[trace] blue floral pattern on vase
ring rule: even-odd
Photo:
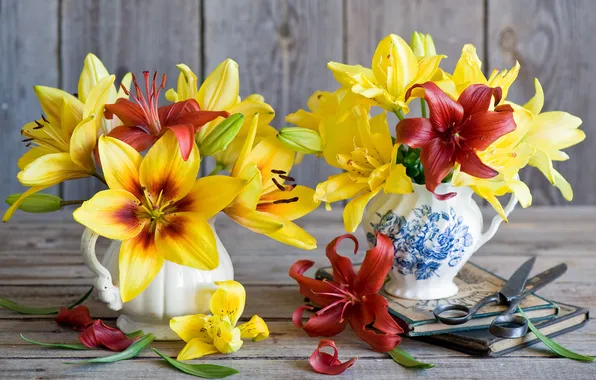
[[[408,222],[403,216],[399,216],[389,209],[385,214],[375,213],[380,219],[378,223],[370,223],[375,232],[380,232],[392,239],[395,253],[394,266],[402,275],[415,275],[417,280],[423,280],[440,275],[439,269],[446,260],[450,267],[457,265],[461,260],[465,252],[465,249],[473,244],[473,237],[468,231],[468,226],[463,223],[463,218],[456,215],[455,210],[451,207],[448,212],[434,212],[429,205],[424,205],[413,210],[414,218]],[[374,245],[376,241],[375,234],[369,232],[366,239]]]

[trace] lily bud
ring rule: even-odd
[[[434,42],[430,34],[425,34],[415,31],[412,35],[410,46],[414,53],[417,58],[420,58],[437,55],[435,47]]]
[[[201,156],[211,156],[216,153],[225,150],[230,143],[232,142],[239,132],[244,121],[244,117],[243,114],[238,113],[230,116],[217,125],[203,140],[199,142],[199,149]]]
[[[60,209],[62,200],[61,198],[53,195],[40,193],[36,193],[31,195],[24,199],[18,207],[20,210],[31,213],[46,213],[56,211]],[[23,195],[19,193],[7,196],[5,202],[11,206]]]
[[[276,137],[289,147],[297,152],[307,154],[321,154],[323,150],[323,142],[321,136],[315,131],[310,129],[298,127],[287,127],[281,129]]]

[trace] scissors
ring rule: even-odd
[[[520,303],[523,298],[552,282],[566,272],[568,266],[563,263],[549,269],[535,276],[528,280],[528,276],[535,262],[535,256],[520,266],[499,291],[482,299],[472,307],[460,304],[449,304],[437,306],[433,311],[434,316],[442,323],[450,325],[463,324],[472,318],[481,308],[490,303],[509,306],[507,310],[495,318],[489,327],[489,331],[495,336],[506,338],[519,338],[526,335],[528,328],[528,322],[526,318],[515,314]],[[462,312],[462,315],[454,316],[440,316],[453,311]]]

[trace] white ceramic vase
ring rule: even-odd
[[[178,335],[169,328],[169,320],[173,317],[192,314],[210,314],[210,299],[216,288],[214,281],[232,280],[234,275],[232,263],[227,251],[221,242],[213,225],[214,220],[210,220],[210,224],[215,234],[220,263],[216,269],[209,271],[203,271],[166,261],[161,270],[150,284],[139,296],[128,302],[122,302],[119,289],[118,260],[121,242],[112,240],[100,264],[96,256],[95,245],[98,235],[89,229],[84,230],[81,249],[85,263],[95,274],[94,286],[99,291],[99,297],[110,309],[122,312],[117,321],[118,327],[125,333],[141,330],[145,333],[153,333],[158,340],[179,340]]]
[[[390,279],[385,286],[385,292],[398,297],[421,300],[427,300],[445,298],[456,294],[458,289],[453,280],[457,273],[472,255],[485,243],[493,237],[502,221],[499,215],[494,217],[488,230],[483,233],[483,216],[478,206],[472,197],[473,191],[468,187],[453,187],[449,184],[440,184],[436,191],[440,194],[456,191],[456,196],[445,201],[438,200],[422,185],[414,184],[414,192],[406,195],[380,193],[370,203],[363,217],[363,226],[370,244],[375,245],[375,232],[381,232],[393,240],[395,256],[393,266],[389,274]],[[517,199],[512,195],[504,213],[508,216],[517,203]]]

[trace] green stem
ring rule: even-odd
[[[427,117],[427,112],[426,103],[424,99],[422,98],[420,98],[421,110],[422,117],[425,118]]]
[[[404,116],[401,109],[397,109],[399,110],[394,110],[394,112],[397,117],[400,121],[403,120],[404,120]]]
[[[221,163],[216,163],[216,165],[212,171],[207,175],[210,176],[218,174],[223,168],[224,170],[224,165],[220,164]]]
[[[61,207],[72,205],[81,205],[82,203],[86,201],[87,200],[68,200],[66,201],[61,201],[60,204]]]
[[[99,180],[104,184],[107,186],[107,183],[105,179],[100,173],[95,172],[91,175],[97,178]]]

